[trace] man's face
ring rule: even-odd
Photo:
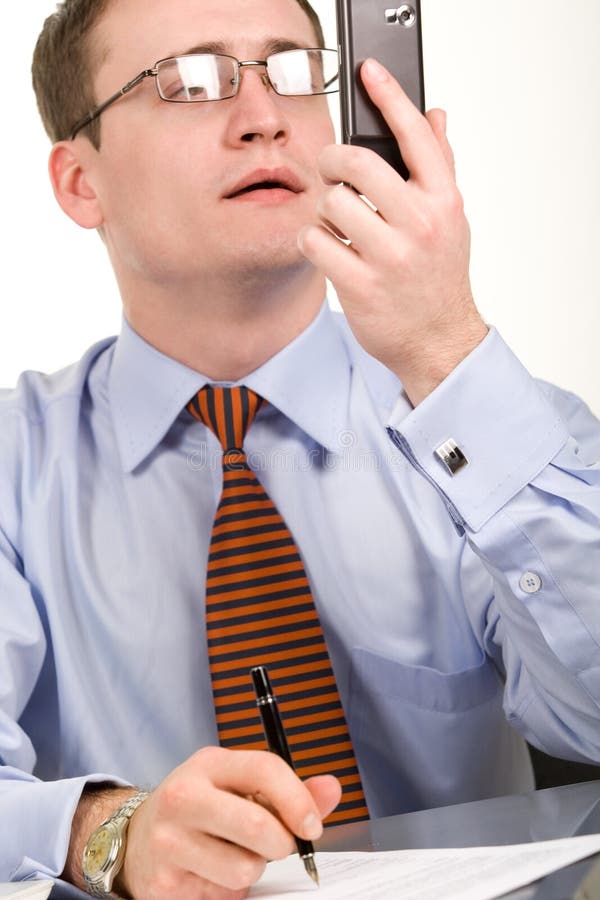
[[[227,100],[184,104],[161,101],[152,78],[148,78],[101,115],[102,145],[93,165],[104,216],[104,236],[116,266],[134,277],[162,282],[196,280],[205,272],[231,266],[247,272],[305,264],[295,244],[299,228],[315,219],[315,203],[323,186],[315,167],[320,150],[335,139],[325,96],[281,97],[265,87],[261,79],[264,68],[242,68],[238,96]],[[95,46],[107,55],[94,80],[99,103],[160,58],[183,54],[210,42],[222,44],[224,52],[241,60],[265,59],[273,42],[282,39],[313,48],[317,40],[308,17],[293,0],[121,0],[112,3],[95,31]],[[238,183],[256,174],[256,180],[265,181],[270,174],[295,184],[295,190],[258,190],[231,196]]]

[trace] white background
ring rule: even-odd
[[[422,0],[427,106],[443,106],[449,113],[449,134],[456,153],[459,180],[473,232],[472,276],[476,298],[486,320],[496,325],[532,373],[579,393],[600,415],[600,365],[596,348],[600,335],[600,53],[600,3],[596,0],[460,0]],[[91,342],[119,330],[120,308],[115,282],[99,237],[78,228],[60,212],[52,196],[45,169],[49,146],[37,116],[29,75],[31,53],[44,18],[55,8],[52,0],[30,0],[23,4],[11,4],[4,12],[1,170],[3,174],[1,265],[0,385],[10,386],[24,367],[51,371],[77,359]],[[335,46],[334,0],[314,0],[323,18],[330,46]]]

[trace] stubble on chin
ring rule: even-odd
[[[248,287],[266,285],[275,281],[279,283],[313,267],[299,250],[295,235],[273,233],[268,236],[257,234],[251,239],[233,241],[221,259],[223,278]]]

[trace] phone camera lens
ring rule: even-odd
[[[397,9],[397,20],[403,27],[408,28],[414,26],[416,19],[416,12],[414,7],[408,4],[404,4]]]

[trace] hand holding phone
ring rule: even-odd
[[[420,0],[414,0],[396,7],[389,7],[387,0],[337,0],[338,41],[341,67],[340,94],[343,142],[348,144],[361,146],[375,151],[407,179],[409,174],[397,143],[381,113],[369,98],[360,78],[360,67],[366,58],[373,57],[383,64],[398,81],[414,104],[423,113],[425,108]]]

